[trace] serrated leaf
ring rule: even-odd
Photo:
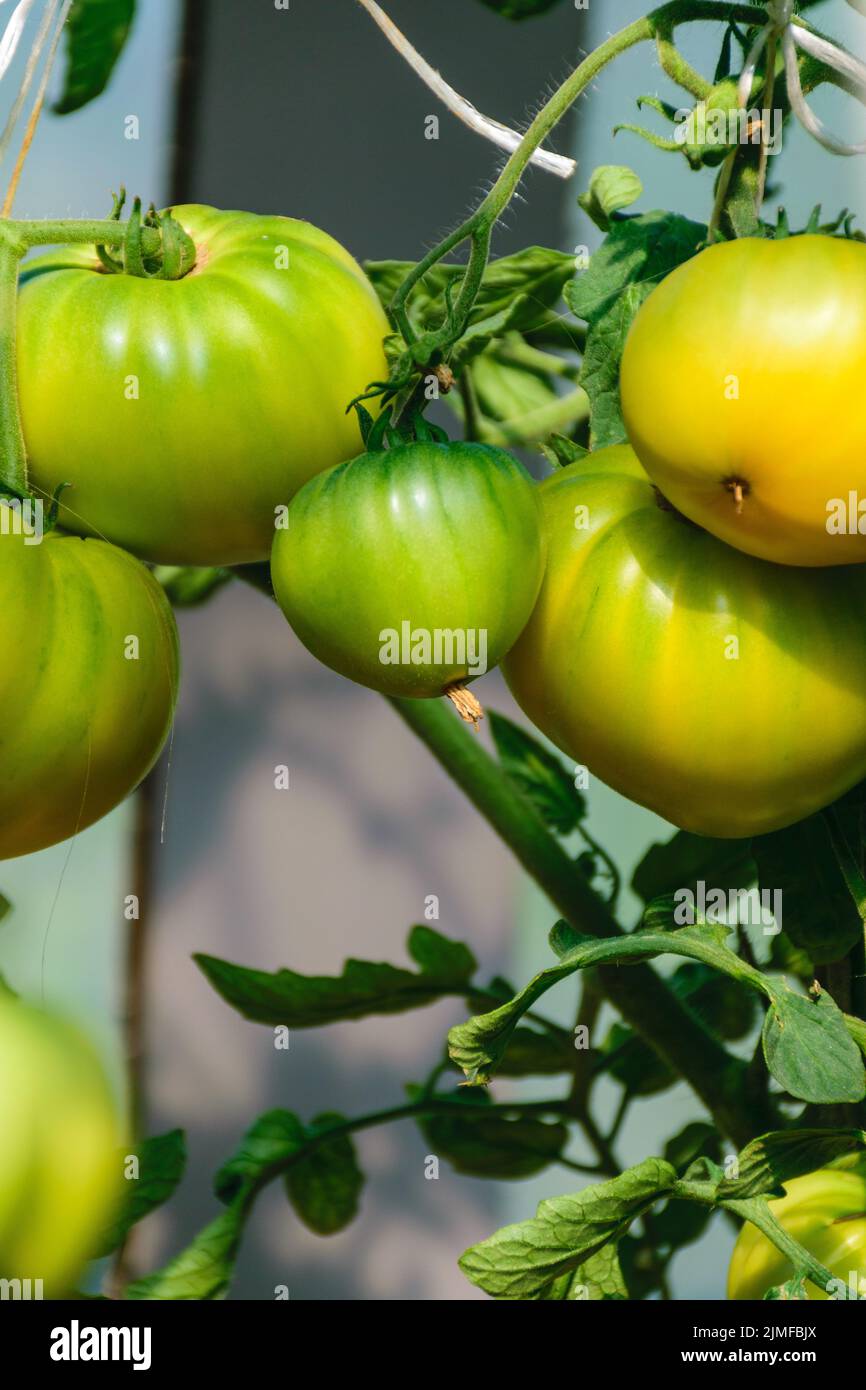
[[[579,381],[589,397],[591,409],[591,443],[593,449],[601,449],[628,441],[621,408],[619,381],[621,359],[629,331],[639,309],[651,291],[647,285],[628,284],[610,309],[591,324],[587,337]]]
[[[501,765],[508,778],[530,801],[549,827],[564,836],[570,834],[587,814],[586,802],[559,757],[551,752],[535,737],[501,714],[489,710],[488,715],[492,735]]]
[[[862,934],[863,926],[838,865],[826,823],[821,815],[816,815],[783,830],[757,837],[753,840],[753,852],[759,873],[761,889],[780,892],[784,918],[779,924],[794,945],[804,951],[815,964],[834,962],[847,955]]]
[[[825,1167],[843,1155],[866,1148],[866,1132],[859,1129],[805,1129],[769,1133],[752,1140],[737,1157],[737,1178],[724,1178],[716,1192],[717,1200],[746,1199],[757,1196],[775,1194],[787,1182]]]
[[[307,1138],[307,1129],[294,1113],[281,1109],[273,1109],[260,1116],[245,1134],[237,1151],[218,1171],[214,1180],[214,1190],[220,1200],[228,1205],[265,1177],[270,1170],[278,1169],[303,1148]]]
[[[186,1148],[184,1131],[177,1129],[158,1136],[154,1136],[144,1140],[134,1151],[138,1157],[139,1177],[126,1179],[124,1186],[124,1198],[122,1208],[94,1252],[94,1258],[106,1256],[119,1247],[134,1226],[151,1212],[169,1200],[182,1178],[186,1163]]]
[[[97,96],[105,89],[128,38],[135,15],[135,0],[74,0],[67,24],[67,64],[62,95],[54,107],[56,114],[65,114],[78,110]]]
[[[539,1294],[539,1298],[548,1301],[616,1301],[629,1299],[628,1291],[620,1264],[617,1244],[612,1240],[571,1273],[562,1276],[549,1285]]]
[[[862,1056],[846,1025],[845,1017],[827,993],[822,991],[815,997],[804,997],[783,986],[773,990],[773,1005],[768,1011],[763,1028],[763,1049],[768,1068],[781,1087],[794,1097],[815,1104],[857,1103],[866,1097],[866,1077]]]
[[[224,1297],[229,1287],[246,1214],[245,1202],[241,1198],[198,1234],[192,1243],[160,1270],[128,1284],[123,1298],[136,1301],[210,1301]]]
[[[568,1141],[569,1133],[565,1125],[522,1116],[509,1117],[497,1112],[486,1115],[477,1113],[480,1102],[477,1094],[459,1090],[450,1097],[454,1112],[420,1117],[418,1123],[432,1154],[446,1159],[458,1173],[482,1178],[521,1179],[535,1175],[556,1161]],[[475,1113],[460,1114],[470,1104]],[[409,1094],[418,1095],[415,1088]]]
[[[671,1190],[676,1182],[676,1171],[661,1159],[648,1159],[616,1178],[574,1194],[541,1201],[534,1219],[504,1228],[465,1252],[458,1263],[469,1279],[493,1297],[504,1299],[534,1298],[553,1281],[579,1267],[610,1242],[618,1240],[631,1223]]]
[[[643,194],[643,185],[637,174],[626,166],[609,166],[598,167],[592,174],[587,192],[578,196],[578,203],[601,230],[608,231],[612,214],[634,204]]]
[[[391,1014],[423,1006],[449,994],[464,995],[477,963],[467,947],[445,937],[425,925],[414,926],[408,940],[409,953],[422,969],[417,973],[385,963],[348,960],[340,977],[305,976],[285,968],[274,973],[255,970],[202,954],[193,956],[196,962],[218,993],[245,1017],[255,1022],[299,1028],[315,1027],[376,1014]]]
[[[333,1235],[346,1228],[356,1216],[365,1178],[358,1165],[354,1145],[349,1135],[339,1135],[330,1141],[319,1144],[307,1155],[292,1165],[286,1175],[286,1191],[294,1210],[307,1227],[319,1235]],[[344,1116],[328,1112],[314,1118],[311,1126],[313,1130],[327,1130],[344,1122]]]

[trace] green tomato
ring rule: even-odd
[[[78,533],[102,536],[153,562],[223,566],[266,558],[272,544],[275,513],[311,476],[358,452],[361,434],[348,402],[387,371],[382,343],[389,329],[383,309],[358,264],[336,241],[304,221],[182,205],[174,214],[196,244],[196,267],[177,282],[107,273],[92,249],[74,247],[27,262],[23,270],[18,329],[19,391],[32,485],[51,495],[62,482],[73,485],[62,496],[61,525]]]
[[[87,1040],[68,1024],[4,995],[0,1004],[0,1279],[42,1281],[42,1297],[55,1298],[68,1294],[110,1220],[120,1194],[120,1132],[117,1112],[99,1060]],[[31,1297],[40,1296],[31,1282]]]
[[[866,774],[866,646],[862,638],[866,593],[866,567],[802,570],[766,564],[727,546],[665,506],[627,445],[599,451],[549,477],[541,486],[548,540],[548,567],[532,620],[502,666],[507,680],[523,711],[558,747],[610,786],[686,830],[720,837],[747,837],[790,825],[841,795]]]
[[[769,1203],[771,1211],[787,1233],[828,1269],[840,1283],[839,1289],[831,1290],[829,1297],[844,1298],[847,1291],[859,1290],[860,1298],[866,1297],[866,1166],[861,1162],[854,1167],[823,1169],[785,1183],[786,1197]],[[794,1277],[795,1270],[787,1259],[768,1238],[747,1221],[739,1235],[729,1268],[728,1297],[733,1300],[762,1300],[768,1289],[782,1285]],[[826,1300],[829,1295],[809,1281],[805,1286],[809,1299]]]
[[[484,445],[419,442],[361,456],[310,481],[290,504],[287,529],[277,533],[272,556],[273,585],[281,608],[304,645],[326,665],[359,683],[393,696],[433,697],[455,684],[465,683],[497,663],[519,635],[538,595],[544,560],[537,489],[519,463],[503,451]]]
[[[39,850],[73,835],[110,811],[141,781],[159,754],[171,724],[177,690],[179,657],[176,624],[163,592],[144,566],[125,552],[103,542],[49,533],[37,544],[28,544],[8,506],[0,503],[0,631],[4,656],[0,669],[0,761],[0,860]]]
[[[744,238],[714,245],[675,269],[650,295],[638,313],[626,341],[621,368],[622,407],[629,438],[648,473],[674,507],[724,541],[760,558],[797,566],[850,564],[866,561],[866,413],[860,404],[866,368],[866,244],[842,238],[811,234],[779,240]]]

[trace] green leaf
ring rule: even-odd
[[[228,1204],[245,1195],[273,1170],[281,1168],[290,1158],[304,1147],[308,1137],[306,1128],[295,1114],[286,1110],[274,1109],[261,1115],[243,1137],[238,1150],[218,1171],[214,1180],[214,1190],[220,1200]]]
[[[664,1158],[680,1173],[684,1172],[699,1158],[708,1157],[718,1162],[721,1155],[721,1140],[717,1130],[707,1122],[697,1121],[688,1124],[665,1143]]]
[[[762,890],[779,890],[784,908],[783,920],[778,923],[795,946],[804,951],[815,964],[834,962],[848,954],[863,932],[863,926],[840,870],[825,819],[816,814],[788,828],[754,838],[753,850]]]
[[[522,365],[503,360],[497,353],[498,344],[492,349],[474,358],[471,379],[481,411],[487,419],[504,422],[520,418],[548,405],[557,395],[550,379]],[[448,398],[449,404],[455,404],[461,400],[459,393],[452,392]]]
[[[551,1034],[538,1032],[526,1027],[518,1027],[510,1039],[508,1050],[499,1067],[499,1075],[513,1077],[557,1075],[574,1070],[574,1050],[571,1040],[566,1038],[560,1040]]]
[[[234,577],[230,570],[221,568],[174,566],[163,565],[155,567],[153,572],[156,579],[162,586],[171,604],[176,607],[198,606],[206,601],[218,590]]]
[[[54,109],[57,114],[65,114],[78,110],[100,94],[105,88],[127,40],[135,15],[135,0],[74,0],[67,24],[67,64],[63,92]]]
[[[716,888],[744,887],[754,882],[756,873],[750,852],[751,841],[740,839],[723,840],[678,830],[670,840],[653,844],[635,869],[631,882],[632,890],[647,903],[685,887],[694,887],[699,880]]]
[[[559,757],[550,751],[536,738],[504,716],[490,710],[488,716],[492,735],[501,764],[508,778],[531,802],[549,827],[562,836],[570,835],[587,813],[586,802]]]
[[[589,324],[580,380],[591,400],[591,436],[595,449],[626,440],[619,398],[619,369],[624,344],[635,315],[653,288],[670,272],[697,252],[706,241],[707,228],[677,215],[658,211],[616,221],[601,247],[593,255],[587,268],[565,287],[565,299],[574,313]]]
[[[594,1301],[627,1300],[629,1295],[620,1264],[617,1243],[611,1241],[589,1258],[572,1273],[565,1274],[543,1289],[538,1298],[549,1301]]]
[[[217,992],[245,1017],[255,1022],[301,1028],[316,1027],[343,1020],[401,1012],[431,1003],[447,994],[465,995],[468,983],[477,963],[466,945],[449,940],[425,925],[413,926],[408,942],[409,953],[421,968],[419,974],[387,964],[348,960],[340,977],[307,976],[285,969],[270,973],[254,970],[200,953],[193,957]]]
[[[783,1184],[827,1166],[840,1157],[866,1147],[866,1132],[858,1129],[807,1129],[769,1133],[753,1140],[740,1153],[737,1160],[738,1177],[722,1180],[716,1192],[717,1200],[746,1199],[762,1195],[780,1195]]]
[[[481,335],[488,341],[508,328],[525,332],[545,323],[549,312],[560,300],[565,286],[574,274],[574,256],[547,248],[531,247],[512,255],[490,261],[470,316],[470,325],[486,324]],[[440,263],[431,269],[412,293],[408,306],[410,320],[419,331],[442,322],[447,311],[445,293],[446,285],[456,290],[465,273],[465,265]],[[386,308],[412,268],[412,262],[385,261],[365,263],[365,270]],[[495,328],[490,321],[501,315]]]
[[[286,1176],[286,1191],[293,1207],[306,1226],[317,1234],[324,1236],[334,1234],[346,1228],[357,1214],[365,1177],[358,1166],[354,1145],[349,1135],[339,1135],[329,1142],[319,1144],[306,1156],[291,1166]],[[344,1116],[328,1112],[314,1118],[311,1128],[322,1131],[344,1123]]]
[[[580,462],[587,457],[589,452],[587,448],[562,434],[554,433],[540,447],[543,454],[554,467],[566,467],[573,463]]]
[[[801,1301],[808,1301],[809,1297],[805,1275],[800,1274],[782,1285],[771,1288],[764,1294],[764,1300]]]
[[[126,1179],[123,1205],[111,1227],[105,1234],[94,1253],[94,1258],[106,1256],[119,1247],[133,1227],[151,1212],[169,1200],[182,1178],[186,1162],[185,1133],[178,1129],[145,1140],[133,1150],[138,1156],[139,1177]]]
[[[471,1105],[476,1112],[480,1102],[477,1094],[459,1090],[450,1097],[454,1114],[438,1114],[419,1118],[418,1123],[432,1154],[446,1159],[458,1173],[482,1178],[521,1179],[535,1175],[556,1161],[568,1141],[569,1133],[565,1125],[522,1116],[509,1117],[497,1112],[489,1115],[461,1114],[461,1108]],[[409,1095],[416,1100],[420,1094],[420,1088],[412,1087]]]
[[[653,1158],[627,1170],[618,1177],[575,1194],[543,1200],[534,1219],[503,1228],[488,1239],[466,1251],[458,1263],[468,1278],[495,1298],[506,1299],[536,1298],[548,1284],[580,1266],[611,1241],[617,1241],[633,1221],[676,1186],[676,1171],[661,1159]]]
[[[766,1015],[763,1033],[764,1054],[770,1071],[779,1084],[794,1097],[815,1104],[857,1103],[866,1097],[866,1075],[861,1054],[846,1025],[844,1016],[826,991],[808,999],[783,985],[773,991],[773,1005]]]
[[[511,20],[519,21],[535,17],[552,9],[561,0],[480,0],[486,7],[495,11],[502,16]]]
[[[601,230],[608,231],[612,214],[635,203],[643,194],[643,185],[637,174],[627,166],[601,166],[594,171],[591,177],[588,191],[578,197],[578,203]]]
[[[224,1297],[230,1283],[246,1214],[245,1202],[241,1199],[224,1211],[199,1234],[188,1247],[161,1269],[128,1285],[123,1296],[130,1300],[153,1301],[215,1300]]]

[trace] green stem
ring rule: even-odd
[[[840,1281],[803,1246],[790,1236],[773,1216],[766,1202],[753,1200],[741,1201],[732,1200],[719,1203],[720,1207],[748,1220],[769,1239],[772,1243],[790,1262],[794,1271],[802,1271],[821,1290],[832,1293],[836,1291]],[[849,1290],[845,1297],[857,1298],[856,1294]]]
[[[589,419],[590,403],[586,392],[581,386],[566,395],[555,398],[534,410],[509,420],[497,423],[485,418],[479,425],[479,437],[482,442],[501,447],[516,447],[537,442],[544,439],[552,433],[569,429]]]
[[[16,239],[21,243],[22,251],[38,246],[84,244],[121,246],[124,242],[127,224],[113,219],[99,220],[24,220],[6,221],[5,226],[12,230]],[[141,237],[142,251],[148,255],[158,252],[161,245],[161,235],[155,228],[143,228]]]
[[[595,894],[532,807],[512,785],[475,736],[469,733],[440,701],[392,700],[393,707],[427,746],[536,881],[559,912],[578,931],[601,939],[623,934],[607,905]],[[753,1136],[757,1118],[742,1099],[746,1065],[730,1056],[724,1047],[676,997],[649,965],[633,965],[626,971],[609,966],[598,968],[598,979],[608,999],[666,1063],[687,1080],[713,1116],[721,1131],[743,1145]]]

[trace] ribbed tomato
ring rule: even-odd
[[[664,505],[627,445],[597,452],[549,477],[541,486],[548,543],[548,567],[538,604],[528,625],[502,666],[507,680],[524,713],[560,748],[613,788],[685,829],[719,837],[743,837],[783,827],[826,805],[866,775],[866,645],[862,638],[866,599],[866,568],[856,566],[815,571],[771,565],[735,551]]]
[[[161,589],[144,566],[123,551],[105,543],[50,533],[37,544],[29,544],[8,507],[0,502],[0,629],[4,654],[0,670],[0,860],[48,847],[93,823],[119,803],[143,778],[160,752],[172,720],[178,680],[178,643],[174,617]]]
[[[70,1293],[81,1270],[91,1255],[119,1200],[121,1183],[120,1123],[100,1061],[85,1037],[65,1022],[4,994],[0,1001],[0,1279],[31,1281],[17,1292],[17,1297],[60,1298]]]
[[[272,555],[272,575],[277,598],[294,631],[313,654],[336,671],[378,691],[396,696],[431,697],[476,677],[499,662],[527,621],[540,587],[544,560],[537,489],[521,465],[505,451],[478,444],[419,442],[363,455],[310,481],[290,505],[288,529],[278,532]]]
[[[823,1169],[785,1183],[786,1197],[770,1202],[770,1210],[786,1231],[839,1280],[839,1289],[830,1292],[830,1297],[845,1297],[847,1291],[857,1292],[860,1298],[866,1297],[866,1167],[861,1163],[855,1167]],[[794,1267],[769,1239],[747,1221],[739,1235],[729,1268],[728,1297],[733,1300],[763,1299],[768,1289],[779,1286],[794,1277]],[[808,1280],[805,1286],[809,1299],[826,1300],[829,1295]]]
[[[798,566],[847,564],[866,560],[866,413],[862,403],[866,364],[866,244],[838,237],[811,235],[775,240],[744,238],[712,246],[679,267],[654,290],[638,313],[626,343],[621,368],[622,405],[630,441],[653,480],[681,512],[732,545],[761,558]]]
[[[345,412],[351,399],[387,372],[382,343],[389,326],[377,297],[357,263],[335,240],[304,221],[181,205],[173,213],[196,245],[196,265],[175,282],[107,272],[92,249],[72,247],[34,259],[24,265],[19,308],[18,353],[20,401],[32,483],[49,494],[66,482],[60,523],[69,530],[104,537],[151,561],[221,566],[266,558],[273,540],[274,514],[309,477],[358,452],[361,442],[356,417]]]

